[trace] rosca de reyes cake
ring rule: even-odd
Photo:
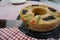
[[[30,5],[28,6],[27,6],[20,11],[20,19],[24,21],[28,26],[28,29],[36,31],[41,32],[49,31],[55,29],[58,25],[60,21],[59,18],[60,20],[60,12],[59,12],[55,9],[46,5]]]

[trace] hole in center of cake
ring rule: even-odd
[[[47,13],[46,9],[42,8],[35,8],[31,11],[36,15],[34,16],[39,15],[43,15]]]

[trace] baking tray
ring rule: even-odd
[[[60,23],[57,28],[47,32],[39,32],[28,29],[27,28],[28,26],[24,23],[22,23],[21,26],[20,25],[18,29],[25,34],[31,37],[41,39],[45,39],[52,38],[56,39],[60,38]],[[17,20],[20,20],[20,14],[17,18]]]

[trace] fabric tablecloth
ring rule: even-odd
[[[25,34],[18,29],[18,27],[15,27],[11,28],[6,28],[2,29],[1,27],[0,32],[0,40],[60,40],[60,38],[58,39],[49,38],[47,39],[38,39],[30,37]]]

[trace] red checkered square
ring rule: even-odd
[[[41,40],[41,39],[37,39],[30,37],[26,35],[17,28],[13,27],[15,28],[6,28],[2,29],[1,27],[0,32],[0,40]],[[49,38],[51,39],[47,39],[48,40],[53,40],[53,38]],[[46,39],[42,39],[44,40],[46,40]]]

